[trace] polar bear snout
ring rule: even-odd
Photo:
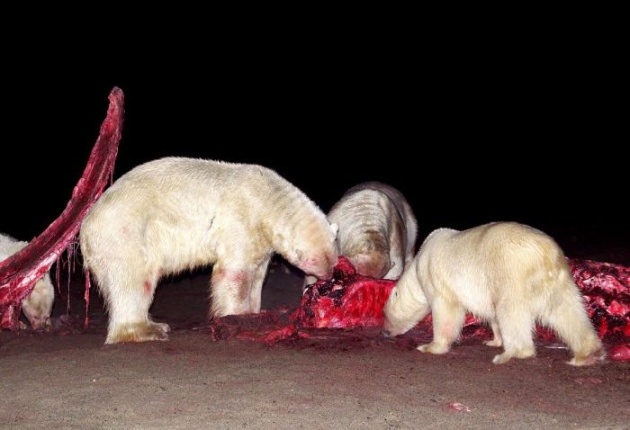
[[[293,264],[303,271],[306,275],[314,277],[320,280],[328,280],[333,278],[334,270],[338,262],[338,254],[335,248],[331,246],[332,249],[320,250],[313,250],[305,251],[298,249],[294,250],[294,255],[287,256],[290,262],[294,259]]]
[[[327,280],[332,279],[333,275],[334,266],[329,267],[319,268],[317,270],[313,270],[312,273],[308,273],[311,275],[321,280]]]
[[[386,324],[381,331],[381,335],[386,338],[395,338],[402,335],[411,329],[411,328],[407,329],[406,326],[404,329],[396,328],[395,326]]]
[[[338,256],[336,253],[333,253],[322,256],[313,256],[307,259],[303,264],[303,271],[307,274],[315,277],[321,280],[328,280],[333,278],[334,271],[338,261]]]
[[[39,331],[43,331],[48,329],[52,325],[51,323],[51,319],[47,317],[43,317],[39,318],[38,317],[30,316],[30,318],[27,314],[27,318],[31,326],[32,330]]]
[[[398,327],[385,315],[383,326],[381,333],[385,338],[393,338],[403,334],[406,330],[402,330]]]

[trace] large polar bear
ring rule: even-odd
[[[503,347],[504,352],[494,357],[493,364],[507,363],[512,357],[525,358],[536,356],[533,336],[537,323],[552,328],[573,353],[573,358],[567,363],[576,366],[589,365],[605,358],[605,350],[588,316],[583,298],[573,279],[565,256],[557,243],[546,234],[532,227],[513,222],[494,222],[462,231],[445,228],[434,230],[423,242],[412,265],[408,266],[389,296],[384,307],[384,335],[395,336],[407,332],[431,312],[433,323],[433,342],[417,347],[420,351],[436,354],[445,354],[460,335],[467,311],[490,324],[494,337],[487,345]]]
[[[31,291],[21,302],[21,309],[33,329],[37,330],[49,328],[51,324],[50,319],[54,301],[55,295],[54,287],[51,280],[50,273],[46,272],[44,276],[36,282]],[[4,260],[27,246],[28,242],[19,240],[7,234],[0,233],[0,261]]]
[[[404,267],[413,261],[418,227],[414,212],[403,194],[393,186],[377,181],[368,181],[356,185],[347,190],[328,212],[327,216],[330,222],[338,225],[337,242],[339,254],[347,257],[356,270],[358,274],[378,279],[396,280],[402,274]],[[304,284],[310,284],[316,281],[313,277],[307,276]]]
[[[306,273],[324,279],[330,278],[339,257],[334,243],[337,227],[329,223],[324,213],[300,190],[271,169],[255,165],[179,157],[167,157],[142,164],[123,175],[106,190],[84,218],[80,231],[80,244],[86,271],[93,275],[105,300],[109,316],[107,343],[167,340],[168,324],[153,322],[148,314],[157,284],[162,276],[212,264],[210,287],[211,308],[209,318],[260,312],[262,286],[272,254],[277,253]]]

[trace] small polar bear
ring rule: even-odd
[[[356,185],[347,190],[340,199],[332,207],[327,215],[330,222],[338,226],[337,241],[338,253],[349,259],[358,274],[378,279],[396,280],[402,274],[404,267],[412,262],[415,254],[415,247],[418,227],[416,218],[412,208],[402,193],[393,186],[376,181],[368,181]],[[314,277],[306,276],[305,285],[315,282]]]
[[[141,164],[122,176],[105,191],[86,215],[80,228],[79,239],[86,273],[93,275],[104,298],[109,317],[106,343],[168,340],[169,325],[151,321],[149,311],[158,282],[162,276],[212,264],[209,318],[260,312],[262,287],[272,255],[276,252],[305,273],[323,279],[330,279],[338,259],[335,241],[337,227],[329,222],[324,213],[300,190],[271,169],[257,165],[178,157],[167,157]]]
[[[21,302],[21,309],[24,315],[30,323],[32,329],[37,330],[46,329],[51,326],[51,316],[55,295],[54,287],[51,280],[50,274],[48,271],[43,277],[36,282],[32,290]],[[0,261],[4,260],[27,246],[28,242],[18,240],[11,236],[0,232]]]
[[[485,342],[488,346],[503,347],[504,353],[494,356],[493,363],[498,364],[506,363],[513,357],[525,359],[536,355],[533,337],[537,323],[551,328],[574,354],[568,364],[576,366],[590,365],[605,358],[605,350],[587,314],[583,297],[573,280],[567,260],[559,245],[548,235],[532,227],[514,222],[495,222],[461,231],[445,228],[436,229],[427,236],[415,257],[413,264],[407,268],[393,289],[384,307],[384,335],[396,336],[407,332],[431,312],[433,324],[433,339],[431,343],[418,346],[417,350],[434,354],[442,354],[448,352],[461,333],[467,312],[489,323],[493,332],[493,340]]]

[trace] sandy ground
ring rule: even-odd
[[[288,340],[272,344],[236,338],[213,340],[205,323],[209,271],[202,271],[163,281],[156,294],[151,314],[159,321],[168,322],[173,330],[169,342],[105,345],[106,318],[97,292],[91,291],[88,331],[82,328],[84,313],[82,274],[76,274],[69,292],[59,296],[55,308],[56,329],[48,333],[0,331],[0,429],[15,429],[395,429],[630,429],[630,362],[610,361],[583,369],[567,365],[569,354],[561,345],[537,342],[538,357],[497,366],[490,363],[497,350],[481,345],[481,339],[466,337],[445,356],[422,355],[407,338],[383,339],[377,329],[311,330],[306,338]],[[278,260],[272,265],[263,292],[263,308],[270,313],[286,315],[299,304],[302,278]]]

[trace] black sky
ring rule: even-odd
[[[115,170],[116,178],[136,165],[163,156],[177,155],[261,164],[272,168],[299,187],[326,212],[345,190],[360,181],[377,180],[393,184],[408,197],[418,217],[421,236],[440,225],[463,229],[494,220],[519,220],[564,237],[598,234],[612,239],[630,237],[627,218],[628,164],[623,148],[627,143],[627,130],[619,135],[623,115],[610,105],[610,92],[618,82],[606,73],[605,62],[596,67],[572,50],[560,54],[554,48],[537,53],[522,47],[460,45],[457,50],[393,50],[386,46],[342,46],[332,50],[265,49],[261,46],[227,54],[214,52],[192,61],[187,55],[166,55],[130,65],[121,59],[94,68],[42,63],[34,76],[32,66],[15,65],[5,86],[1,181],[4,189],[0,230],[27,240],[39,234],[62,212],[84,168],[108,106],[108,94],[115,85],[125,92],[125,122]]]

